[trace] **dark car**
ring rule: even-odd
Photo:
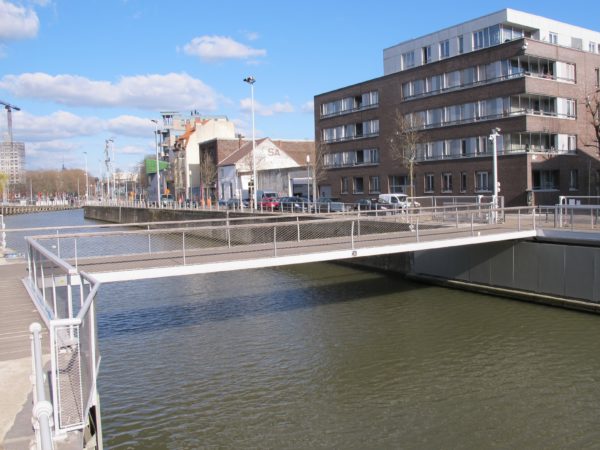
[[[230,209],[240,209],[240,200],[237,198],[231,198],[227,200],[227,208]],[[242,205],[242,207],[246,208],[250,205],[249,204],[247,200],[243,200]]]
[[[336,212],[343,212],[350,211],[353,207],[349,204],[345,204],[336,198],[324,197],[320,197],[316,204],[316,208],[317,212],[323,213]]]
[[[354,209],[361,211],[380,210],[384,210],[393,209],[392,205],[386,202],[376,199],[359,199],[354,205]]]
[[[297,197],[293,196],[291,197],[283,197],[279,198],[279,210],[284,211],[297,212],[308,211],[310,203],[308,199],[303,197]]]

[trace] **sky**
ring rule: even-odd
[[[599,29],[600,4],[588,0],[556,1],[447,1],[431,0],[427,2],[331,0],[276,1],[192,0],[176,3],[162,0],[0,0],[0,100],[21,108],[13,113],[13,140],[25,142],[27,170],[85,168],[86,161],[90,174],[100,176],[106,139],[113,139],[115,167],[130,172],[147,156],[155,155],[154,126],[150,119],[160,119],[160,111],[178,111],[187,116],[192,110],[207,116],[225,116],[234,123],[236,132],[250,138],[252,134],[250,86],[242,79],[254,76],[255,136],[282,139],[314,139],[313,99],[316,95],[383,75],[383,49],[419,36],[509,7],[591,29]],[[0,111],[0,139],[7,136],[6,112]]]

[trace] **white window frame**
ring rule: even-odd
[[[424,191],[427,193],[433,193],[435,190],[435,175],[432,173],[428,173],[424,174]]]

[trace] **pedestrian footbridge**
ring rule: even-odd
[[[96,388],[96,382],[100,358],[97,343],[95,312],[95,296],[101,284],[161,277],[167,277],[347,259],[528,238],[536,236],[536,214],[533,208],[520,208],[495,210],[483,205],[455,207],[422,209],[417,212],[396,211],[331,215],[282,215],[182,222],[144,223],[81,227],[75,232],[69,230],[27,237],[28,274],[25,284],[49,331],[51,351],[52,412],[47,408],[38,408],[40,421],[53,417],[53,437],[81,431],[94,423],[100,430]]]

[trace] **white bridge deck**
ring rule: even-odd
[[[499,241],[528,238],[536,235],[535,218],[532,214],[503,216],[501,223],[490,223],[489,211],[466,209],[415,215],[401,214],[386,216],[343,216],[303,219],[296,217],[260,220],[259,223],[239,224],[232,220],[216,224],[212,221],[188,223],[183,222],[163,224],[154,229],[143,229],[144,224],[127,224],[127,230],[39,236],[34,238],[35,242],[71,267],[71,271],[84,272],[102,283],[196,274],[355,258]]]

